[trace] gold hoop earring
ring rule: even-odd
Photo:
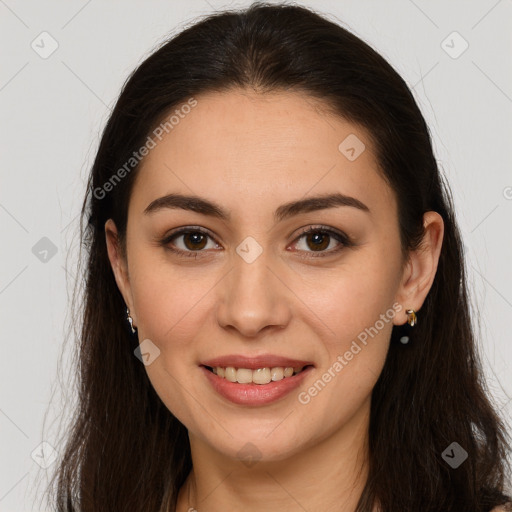
[[[406,312],[408,316],[408,321],[407,319],[408,324],[412,327],[416,325],[417,323],[417,317],[415,311],[412,309],[408,309],[410,310],[406,310]]]
[[[407,334],[403,335],[405,336],[400,337],[400,342],[403,344],[407,344],[410,340],[409,332],[411,328],[415,326],[417,323],[417,316],[414,310],[413,309],[409,309],[407,310],[406,311],[408,317],[407,321],[408,322],[401,327],[406,330]]]

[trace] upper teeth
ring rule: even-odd
[[[257,384],[266,384],[272,381],[278,381],[290,376],[303,370],[303,367],[275,367],[271,368],[267,367],[255,369],[255,370],[243,368],[227,367],[215,367],[211,370],[220,377],[227,379],[229,382],[236,382],[246,384],[254,383]]]

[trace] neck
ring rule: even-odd
[[[178,497],[177,512],[224,512],[228,503],[229,509],[247,512],[294,510],[307,510],[311,512],[354,512],[367,479],[368,471],[368,442],[369,400],[367,406],[360,409],[352,419],[339,430],[320,440],[312,440],[310,445],[289,457],[281,460],[259,460],[250,465],[224,456],[202,440],[189,432],[193,468],[181,489]]]

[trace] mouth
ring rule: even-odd
[[[254,362],[254,368],[249,368],[230,366],[216,366],[201,364],[199,367],[213,391],[230,402],[240,406],[255,407],[268,405],[282,400],[291,395],[293,391],[300,387],[314,370],[314,364],[306,364],[302,366],[258,366]]]
[[[231,366],[214,366],[202,365],[205,369],[221,378],[233,383],[249,385],[264,385],[290,378],[303,372],[308,369],[313,367],[312,363],[301,366],[281,366],[253,368],[247,368]]]

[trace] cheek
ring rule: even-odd
[[[153,248],[145,253],[141,252],[131,259],[133,263],[130,269],[131,281],[140,332],[146,337],[154,340],[167,350],[179,349],[179,345],[189,341],[201,327],[208,291],[212,289],[215,285],[217,277],[213,271],[208,272],[200,270],[198,266],[177,265],[164,252]]]
[[[318,270],[302,273],[303,277],[295,283],[294,290],[307,306],[318,318],[319,334],[323,332],[334,347],[341,350],[364,330],[373,326],[388,310],[388,317],[394,312],[389,310],[393,305],[396,292],[397,275],[395,265],[386,262],[385,258],[359,252],[355,253],[338,267],[330,270]],[[379,321],[378,330],[387,330]],[[389,324],[388,335],[391,328]]]
[[[320,414],[335,410],[342,416],[351,414],[371,392],[382,370],[387,354],[394,318],[402,307],[394,301],[396,282],[395,268],[385,262],[384,258],[360,256],[357,261],[339,268],[319,279],[310,279],[305,281],[304,288],[298,293],[307,298],[306,306],[317,314],[315,333],[326,333],[322,338],[322,356],[318,379],[313,386],[305,390],[303,403],[311,401],[312,405]]]
[[[383,368],[389,347],[390,336],[396,311],[388,300],[369,298],[365,292],[355,290],[347,299],[345,293],[352,291],[346,282],[345,292],[338,292],[337,299],[338,306],[325,316],[329,327],[336,335],[323,338],[322,349],[322,360],[314,379],[299,392],[298,401],[304,408],[303,414],[308,418],[314,418],[315,426],[329,432],[348,422],[369,398]]]
[[[216,284],[215,276],[170,264],[148,260],[132,258],[131,280],[137,314],[139,341],[149,339],[160,351],[158,357],[145,369],[154,389],[167,408],[184,424],[194,424],[195,418],[201,415],[201,406],[191,398],[201,396],[200,390],[195,389],[196,384],[193,372],[197,367],[196,345],[194,340],[199,340],[204,331],[207,314],[206,308],[209,290]]]

